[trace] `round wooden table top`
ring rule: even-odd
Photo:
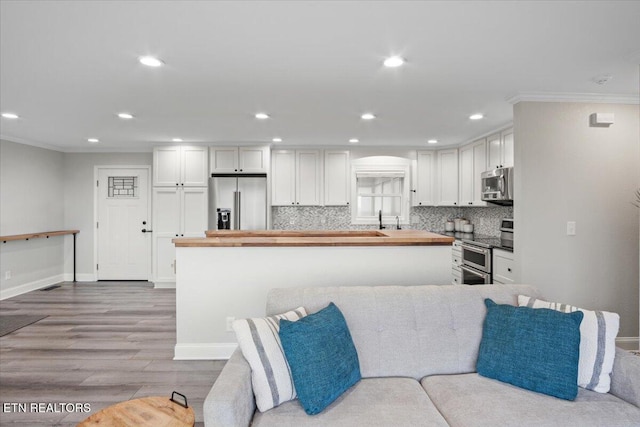
[[[185,408],[165,397],[146,397],[119,403],[105,408],[89,417],[77,425],[77,427],[107,426],[120,427],[193,427],[195,422],[195,414],[191,407]]]

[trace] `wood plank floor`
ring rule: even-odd
[[[173,350],[176,340],[175,289],[154,289],[152,284],[145,282],[106,282],[68,283],[49,291],[35,291],[0,302],[0,314],[45,314],[49,317],[0,338],[0,426],[74,426],[89,415],[117,402],[145,396],[169,396],[174,389],[186,395],[196,414],[196,426],[203,426],[202,403],[224,365],[224,361],[173,361]],[[91,413],[20,413],[3,411],[6,403],[90,403]]]

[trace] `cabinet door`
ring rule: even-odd
[[[295,204],[295,187],[296,169],[295,165],[296,161],[295,151],[291,150],[278,150],[272,152],[272,167],[271,171],[272,191],[272,205],[276,206],[281,205],[291,205]]]
[[[239,147],[239,172],[248,173],[267,173],[268,165],[268,157],[269,149],[262,147]]]
[[[180,194],[183,190],[174,187],[166,188],[158,187],[153,190],[153,270],[154,281],[161,282],[175,282],[174,266],[175,260],[175,249],[172,239],[178,237],[180,229]]]
[[[155,147],[153,151],[153,186],[170,186],[174,187],[180,184],[180,146],[172,146],[170,147]]]
[[[208,206],[207,202],[208,196],[208,191],[206,187],[196,188],[198,187],[192,187],[181,190],[181,222],[180,233],[181,237],[204,237],[208,221]]]
[[[493,249],[493,275],[494,283],[509,284],[515,283],[515,265],[513,257],[513,253],[496,249]]]
[[[505,167],[512,167],[514,164],[514,138],[513,129],[509,129],[502,132],[502,138],[503,154],[502,165]]]
[[[210,163],[211,173],[237,173],[239,168],[238,161],[238,147],[221,147],[219,148],[211,148],[210,155]]]
[[[482,186],[481,173],[487,170],[487,152],[485,139],[484,139],[477,142],[472,145],[473,153],[473,164],[472,187],[472,193],[471,204],[474,206],[487,206],[486,202],[482,201],[481,197],[482,193]]]
[[[340,206],[349,205],[350,195],[350,156],[349,151],[332,151],[326,150],[324,158],[324,205]]]
[[[437,158],[437,206],[458,206],[458,150],[456,149],[438,151]]]
[[[181,186],[196,186],[198,187],[207,186],[208,182],[208,151],[207,147],[195,146],[183,146],[181,149]]]
[[[296,205],[305,205],[312,206],[321,204],[320,195],[321,182],[320,157],[320,152],[316,150],[300,150],[296,152]]]
[[[417,179],[415,200],[413,205],[428,206],[432,206],[436,204],[435,189],[435,183],[436,155],[434,151],[418,151],[417,156]]]
[[[501,164],[503,164],[503,151],[501,135],[499,134],[495,134],[487,137],[488,163],[488,169],[494,169],[500,167]]]
[[[459,168],[460,190],[459,197],[461,206],[473,205],[473,186],[474,160],[473,155],[474,153],[473,146],[469,145],[460,149],[459,161]]]

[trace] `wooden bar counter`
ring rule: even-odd
[[[294,231],[272,230],[249,231],[237,230],[227,230],[221,231],[206,231],[206,238],[181,238],[172,240],[177,247],[270,247],[283,246],[296,247],[319,246],[413,246],[452,245],[454,238],[420,230],[374,230],[352,231]]]
[[[172,240],[176,247],[176,304],[177,338],[175,349],[175,359],[227,359],[237,346],[235,336],[229,325],[234,318],[264,317],[267,292],[273,288],[296,287],[363,286],[396,285],[403,286],[452,284],[451,263],[453,238],[424,231],[412,230],[314,231],[280,231],[276,230],[242,231],[208,231],[204,238],[180,238]]]

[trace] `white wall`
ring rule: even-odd
[[[78,280],[94,280],[94,267],[96,262],[94,258],[94,191],[95,187],[94,166],[115,165],[152,165],[152,152],[147,153],[64,153],[64,172],[63,181],[65,190],[64,205],[64,219],[65,227],[79,229],[80,232],[77,237],[77,263],[76,267]],[[67,259],[65,269],[71,269],[71,259]]]
[[[63,153],[2,140],[0,144],[0,235],[11,235],[64,229],[64,214]],[[49,285],[62,280],[65,240],[71,240],[72,236],[46,238],[26,241],[11,241],[0,244],[0,298],[5,298],[19,292]],[[11,279],[5,280],[6,271],[11,271]]]
[[[617,312],[621,315],[620,337],[638,337],[639,265],[639,210],[631,205],[635,191],[640,185],[640,130],[639,105],[522,102],[514,105],[515,169],[515,191],[514,214],[516,223],[515,252],[520,282],[538,286],[548,299],[584,307]],[[615,114],[615,124],[608,128],[589,127],[589,115],[595,112]],[[567,221],[577,221],[577,236],[566,236]]]

